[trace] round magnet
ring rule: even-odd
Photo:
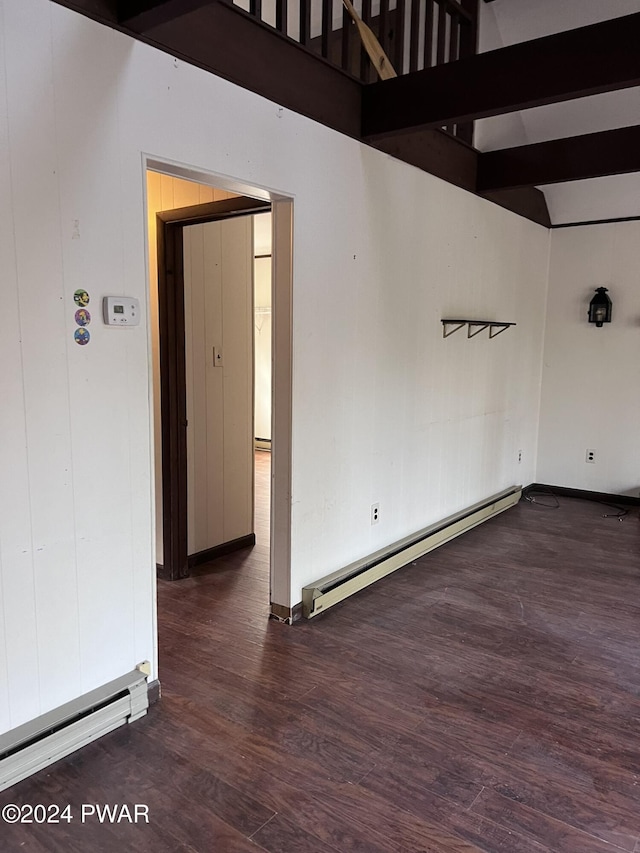
[[[74,333],[74,338],[77,344],[83,346],[87,344],[90,340],[90,333],[88,329],[82,327],[77,329]]]
[[[74,302],[78,305],[82,307],[86,307],[90,301],[90,297],[87,291],[83,289],[79,289],[74,292]]]
[[[91,315],[89,311],[84,308],[79,308],[75,313],[75,321],[77,325],[83,327],[88,325],[91,321]]]

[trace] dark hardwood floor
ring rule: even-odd
[[[149,825],[81,823],[0,827],[1,851],[158,851],[306,853],[640,853],[640,667],[638,633],[640,622],[640,532],[637,509],[622,522],[601,516],[609,510],[594,503],[561,498],[557,510],[524,502],[314,620],[289,626],[268,620],[268,454],[258,454],[257,546],[221,559],[196,577],[159,587],[160,671],[164,696],[143,720],[119,730],[0,795],[0,803],[70,803],[77,813],[82,802],[148,804]]]

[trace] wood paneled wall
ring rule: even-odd
[[[158,212],[235,197],[236,194],[208,186],[147,170],[147,195],[150,304],[150,315],[152,346],[153,375],[155,465],[155,482],[156,548],[156,562],[163,564],[162,483],[161,437],[160,416],[160,372],[158,326],[158,293],[157,243],[156,216]]]
[[[244,186],[267,188],[295,201],[295,223],[289,210],[282,213],[276,269],[293,270],[293,289],[277,296],[284,323],[293,315],[293,340],[276,351],[288,371],[294,352],[293,395],[276,408],[292,431],[292,458],[279,457],[291,472],[291,489],[277,496],[278,511],[291,513],[292,538],[274,529],[274,539],[291,552],[291,575],[273,591],[273,600],[284,605],[297,602],[301,586],[511,484],[534,480],[547,265],[548,231],[206,72],[46,0],[0,0],[0,257],[2,261],[0,332],[2,403],[0,410],[0,571],[2,575],[0,645],[0,728],[12,727],[116,677],[145,658],[155,662],[150,437],[148,316],[139,328],[119,331],[100,324],[100,296],[123,293],[147,300],[142,154],[224,175]],[[440,318],[457,314],[517,321],[517,327],[493,340],[455,336],[443,341]],[[92,292],[91,345],[74,344],[74,289],[84,286]],[[370,503],[381,502],[381,523],[370,526]]]
[[[272,362],[271,342],[272,334],[271,291],[271,272],[272,268],[271,257],[257,257],[255,261],[254,271],[255,279],[255,331],[254,335],[255,355],[255,438],[271,439],[271,384]]]
[[[190,555],[253,533],[253,226],[252,217],[248,216],[184,228],[187,420],[188,508],[188,550]],[[214,347],[221,363],[214,365]]]

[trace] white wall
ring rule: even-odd
[[[235,86],[45,0],[0,0],[0,185],[2,413],[0,528],[4,638],[0,666],[7,671],[8,694],[0,701],[0,730],[12,727],[154,656],[154,558],[149,335],[146,326],[126,331],[104,328],[95,309],[104,293],[126,293],[147,300],[143,153],[294,196],[294,358],[292,511],[292,602],[298,602],[302,585],[511,484],[534,480],[548,239],[546,230]],[[490,342],[484,335],[468,341],[461,332],[443,341],[440,319],[449,313],[516,321],[519,325]],[[92,343],[82,349],[73,342],[73,291],[82,285],[92,292]],[[381,523],[369,526],[370,503],[381,502]]]
[[[510,485],[534,480],[541,353],[549,232],[433,178],[362,147],[357,171],[354,160],[343,155],[332,170],[338,192],[329,187],[322,168],[310,175],[310,192],[297,199],[295,321],[294,390],[293,585],[295,589]],[[516,321],[518,326],[489,341],[486,333],[468,341],[463,331],[443,340],[440,318],[462,316]],[[311,221],[315,210],[326,211],[322,234],[308,243],[300,232],[305,217]],[[370,526],[370,504],[380,502],[380,523]],[[523,449],[523,464],[517,465],[517,450]]]
[[[540,430],[538,482],[609,493],[638,495],[640,491],[640,393],[640,305],[638,285],[640,274],[640,221],[554,230],[552,236]],[[612,323],[599,328],[587,322],[588,304],[598,286],[608,287],[613,304]],[[596,450],[596,464],[585,462],[586,449]]]
[[[148,349],[146,327],[123,330],[103,327],[100,319],[102,295],[127,293],[145,300],[144,259],[141,255],[142,177],[139,151],[127,169],[117,113],[119,74],[126,71],[128,48],[99,38],[86,44],[80,61],[75,16],[45,2],[2,1],[0,9],[0,250],[2,269],[0,327],[2,401],[0,455],[0,550],[2,565],[2,609],[5,625],[0,656],[8,672],[0,690],[0,730],[8,729],[130,670],[141,660],[154,658],[153,582],[151,538]],[[74,342],[74,289],[85,288],[91,294],[91,343],[82,348]],[[132,218],[118,183],[123,180],[137,200]]]

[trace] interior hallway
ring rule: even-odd
[[[268,454],[258,454],[257,547],[217,561],[215,571],[159,588],[161,700],[142,721],[121,729],[0,796],[0,803],[71,803],[76,815],[82,802],[149,804],[150,825],[65,824],[2,827],[2,851],[194,851],[198,853],[352,853],[607,853],[640,851],[640,770],[638,626],[638,518],[634,512],[622,522],[601,517],[608,510],[595,503],[563,499],[556,511],[524,502],[312,621],[290,627],[268,619]]]

